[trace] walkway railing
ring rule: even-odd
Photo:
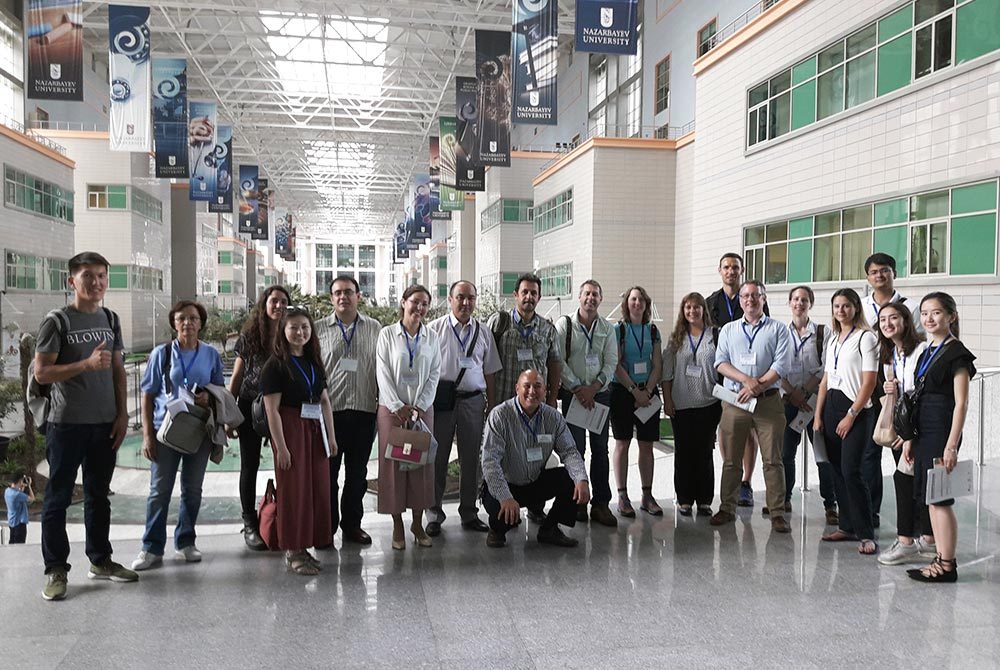
[[[606,125],[589,129],[586,136],[582,136],[572,142],[562,143],[557,143],[554,148],[559,155],[542,166],[541,170],[543,171],[562,158],[563,154],[569,153],[588,140],[594,138],[628,138],[661,139],[675,140],[695,130],[695,121],[693,120],[688,123],[680,126],[665,126],[645,125],[637,126],[633,124]]]
[[[95,132],[104,132],[108,131],[108,122],[92,123],[65,121],[32,120],[31,123],[31,128],[54,130],[78,131]]]
[[[704,55],[734,34],[743,27],[772,7],[777,4],[781,0],[758,0],[745,12],[723,28],[707,38],[699,44],[698,55]]]
[[[49,139],[34,132],[23,124],[16,120],[4,115],[0,115],[0,124],[12,129],[38,143],[62,155],[68,154],[66,148]]]

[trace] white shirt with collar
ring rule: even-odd
[[[878,318],[881,307],[875,301],[874,292],[872,292],[862,298],[862,306],[865,317],[870,327],[874,330],[878,328]],[[895,289],[889,303],[903,303],[911,312],[919,330],[919,303],[903,296]]]
[[[818,325],[810,319],[807,324],[807,334],[801,338],[793,322],[787,325],[790,338],[790,350],[791,354],[789,369],[786,379],[789,385],[797,389],[802,389],[813,376],[821,379],[828,348],[824,344],[822,357],[820,356],[818,343],[819,339]],[[824,338],[830,334],[830,328],[824,328]]]
[[[486,391],[485,375],[494,374],[503,368],[491,330],[472,317],[464,326],[451,312],[428,324],[428,328],[437,334],[441,354],[440,379],[454,381],[458,376],[461,369],[460,360],[465,358],[478,323],[479,333],[470,358],[472,365],[467,368],[457,390],[463,392]]]
[[[422,323],[417,338],[409,338],[400,321],[382,329],[379,335],[376,348],[379,403],[394,412],[407,405],[426,411],[432,407],[440,374],[441,353],[437,333]],[[410,363],[410,350],[411,346],[413,350],[412,367]]]

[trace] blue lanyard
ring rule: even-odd
[[[640,336],[636,337],[634,328],[632,323],[627,323],[630,333],[638,348],[638,360],[643,359],[643,350],[645,333],[644,324],[640,324]]]
[[[308,386],[310,402],[312,402],[315,398],[313,390],[315,384],[316,374],[315,368],[310,361],[310,367],[311,377],[307,377],[305,371],[299,362],[296,357],[292,356],[292,361],[301,373]]]
[[[903,375],[900,375],[897,369],[897,356],[895,351],[893,351],[893,355],[892,364],[895,378],[897,379],[900,386],[900,391],[901,393],[905,392],[905,375],[906,357],[905,353],[902,357],[902,361]]]
[[[687,334],[692,353],[694,358],[696,359],[698,349],[699,349],[705,335],[706,329],[703,328],[702,333],[696,346],[693,339],[689,331]]]
[[[471,320],[470,320],[468,333],[467,331],[464,339],[459,336],[458,331],[453,323],[451,326],[451,328],[455,336],[458,341],[460,346],[460,350],[459,355],[464,356],[466,352],[466,345],[470,338],[472,334]]]
[[[522,339],[526,345],[530,344],[529,340],[535,328],[534,324],[526,330],[523,328],[522,323],[517,314],[517,310],[512,310],[511,315],[512,320],[516,327]]]
[[[855,325],[843,341],[838,341],[834,348],[835,366],[835,372],[837,371],[839,363],[839,357],[844,344],[849,340],[853,333],[857,329]]]
[[[812,337],[812,333],[803,338],[799,339],[797,331],[790,323],[789,325],[789,329],[792,335],[795,358],[798,359],[801,351],[804,347],[806,342]],[[797,345],[794,343],[798,341]]]
[[[527,416],[521,408],[518,402],[518,411],[522,422],[528,431],[529,431],[536,442],[538,437],[537,431],[541,416],[540,407],[532,419],[529,420]]]
[[[181,351],[179,342],[177,345],[177,356],[181,365],[183,378],[183,383],[185,388],[189,388],[188,373],[188,367],[184,359],[184,355]],[[191,360],[191,366],[193,367],[200,351],[200,342],[198,342]]]
[[[753,327],[753,335],[748,334],[746,329],[747,323],[746,321],[741,321],[741,327],[745,336],[748,341],[748,349],[752,354],[752,348],[755,340],[766,320],[766,317],[762,317],[760,323]]]
[[[726,304],[729,316],[730,321],[735,320],[735,314],[733,304],[723,290],[722,296]],[[737,305],[740,297],[736,296]]]
[[[588,333],[587,329],[581,324],[579,324],[582,331],[588,342],[588,353],[592,352],[593,346],[593,342],[594,334]],[[594,325],[592,325],[592,329],[594,329],[596,325],[596,320]],[[567,351],[566,353],[567,357],[571,354]]]
[[[409,366],[412,370],[415,355],[419,347],[422,328],[418,329],[418,332],[415,338],[413,347],[410,346],[411,339],[404,326],[401,327],[406,338],[406,344],[409,356]]]
[[[353,324],[350,330],[350,334],[348,337],[348,331],[338,317],[336,320],[342,334],[343,339],[345,343],[345,355],[349,356],[353,338],[356,332],[359,316],[356,316]]]
[[[951,339],[951,335],[949,335],[936,347],[929,346],[921,356],[916,373],[916,378],[919,379],[926,373],[932,362],[944,345]]]

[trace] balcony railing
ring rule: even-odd
[[[60,154],[65,156],[67,152],[66,148],[45,137],[33,132],[31,128],[26,128],[25,125],[16,120],[4,115],[0,115],[0,124],[12,129],[38,143]]]
[[[82,131],[87,132],[107,132],[109,128],[108,122],[92,123],[65,121],[32,120],[31,127],[39,129],[48,130]]]
[[[745,12],[723,28],[700,43],[698,50],[698,55],[704,55],[734,34],[753,20],[778,3],[781,0],[758,0]]]

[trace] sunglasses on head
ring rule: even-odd
[[[306,306],[300,305],[294,305],[288,306],[285,310],[285,317],[301,315],[310,316],[309,310]]]

